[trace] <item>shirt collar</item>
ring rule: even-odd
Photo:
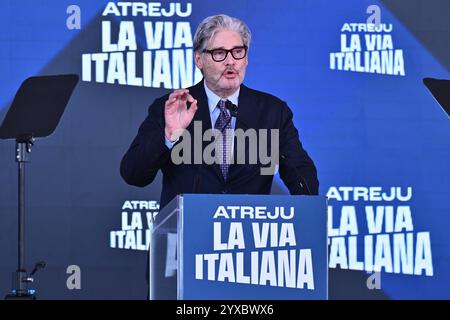
[[[213,113],[218,103],[222,98],[218,96],[212,91],[207,87],[206,82],[204,82],[204,86],[208,101],[208,105],[210,113]],[[226,98],[227,99],[237,106],[238,106],[238,99],[240,90],[240,86],[232,95]]]

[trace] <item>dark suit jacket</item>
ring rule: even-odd
[[[228,180],[224,180],[218,164],[208,165],[179,164],[175,165],[171,160],[171,151],[165,146],[164,129],[165,125],[164,116],[164,105],[168,95],[154,101],[149,108],[148,115],[140,127],[137,135],[122,160],[120,170],[122,177],[128,184],[143,187],[151,183],[160,169],[163,174],[163,184],[160,202],[161,208],[179,193],[219,193],[242,194],[270,194],[273,175],[260,175],[260,169],[262,165],[258,158],[257,164],[234,164],[230,166]],[[287,186],[291,194],[318,194],[318,187],[317,172],[313,162],[299,141],[298,132],[293,123],[291,111],[285,102],[271,95],[251,89],[241,84],[240,89],[236,127],[245,130],[250,128],[259,129],[279,129],[280,161],[279,171],[282,179]],[[203,81],[188,89],[190,93],[198,102],[198,109],[191,124],[187,129],[193,135],[194,121],[202,121],[202,130],[211,129],[211,121]],[[212,142],[203,142],[203,148],[207,145]],[[248,157],[248,143],[245,150]],[[268,155],[272,154],[270,144]]]

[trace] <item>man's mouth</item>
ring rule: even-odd
[[[238,73],[236,71],[232,70],[226,70],[223,74],[225,78],[232,79],[230,78],[234,78],[236,77]]]

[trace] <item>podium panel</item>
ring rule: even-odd
[[[150,299],[259,299],[263,300],[290,299],[327,299],[328,291],[327,216],[327,202],[325,196],[250,195],[183,194],[176,197],[157,215],[153,228],[150,250]]]

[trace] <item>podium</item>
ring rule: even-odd
[[[325,196],[252,195],[184,194],[176,197],[157,214],[153,224],[149,260],[149,298],[155,300],[180,299],[178,300],[230,300],[327,299],[328,295],[327,213],[327,201]]]

